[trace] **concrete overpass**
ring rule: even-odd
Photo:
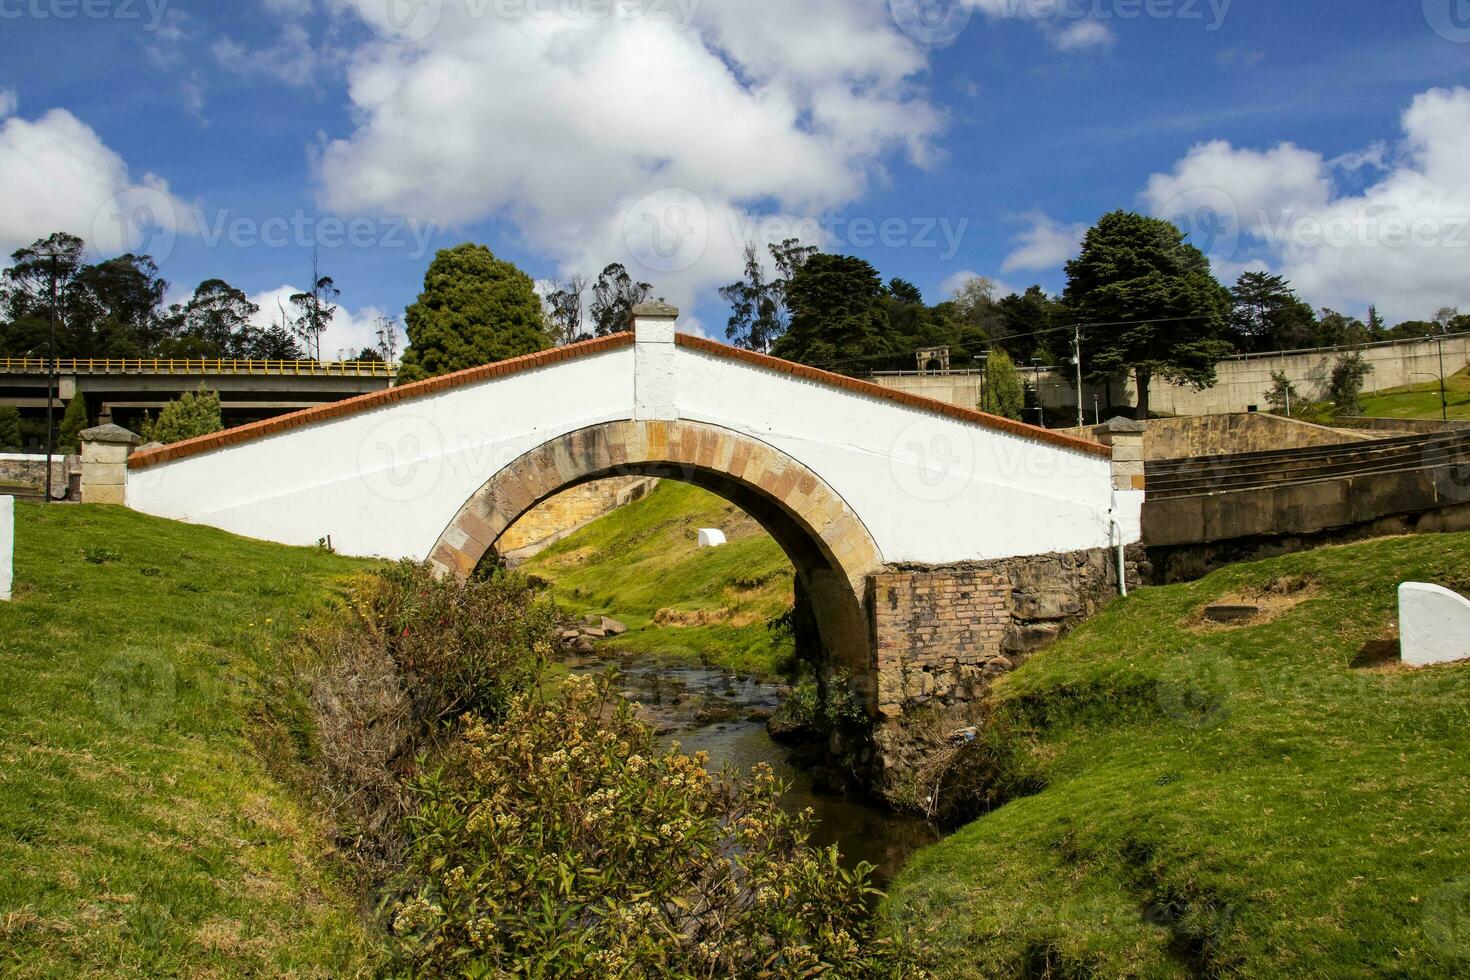
[[[759,520],[787,552],[812,603],[831,668],[849,674],[879,715],[892,719],[914,704],[974,697],[992,677],[1102,603],[1117,589],[1121,549],[1138,541],[1143,473],[1136,433],[1120,434],[1118,461],[1106,446],[676,333],[676,309],[647,303],[636,314],[634,331],[392,389],[134,455],[119,429],[89,434],[84,499],[123,503],[150,514],[211,525],[252,537],[305,546],[327,540],[341,553],[430,561],[445,574],[470,576],[519,516],[568,487],[613,476],[641,475],[688,481],[720,493]]]
[[[134,423],[144,412],[155,412],[186,391],[197,390],[200,385],[220,393],[226,421],[235,423],[252,421],[388,388],[394,381],[395,370],[383,363],[154,358],[150,359],[58,359],[56,366],[56,397],[61,408],[78,396],[86,397],[90,416],[102,422]],[[50,374],[48,360],[36,358],[0,358],[0,405],[12,405],[31,415],[45,408]]]

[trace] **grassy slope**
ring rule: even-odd
[[[311,816],[263,769],[248,734],[264,680],[269,680],[283,643],[344,578],[365,565],[319,552],[247,541],[220,532],[151,519],[118,508],[21,506],[17,507],[16,602],[0,605],[0,898],[0,972],[8,976],[354,975],[369,963],[368,939],[350,900],[325,869],[326,846]]]
[[[1198,583],[1141,591],[1024,666],[997,687],[998,715],[1017,727],[1000,745],[1011,771],[1039,776],[1046,789],[1007,804],[921,855],[902,873],[887,911],[898,920],[935,923],[944,976],[1015,975],[1024,965],[1053,975],[1448,976],[1470,964],[1470,664],[1414,672],[1352,670],[1348,664],[1366,641],[1393,635],[1398,581],[1433,581],[1470,593],[1470,534],[1385,540],[1229,568]],[[1208,601],[1285,574],[1310,574],[1320,581],[1322,593],[1271,624],[1199,635],[1180,623]]]
[[[1413,385],[1364,396],[1364,415],[1370,417],[1416,419],[1438,419],[1443,415],[1438,380],[1422,379]],[[1470,369],[1466,369],[1446,379],[1446,393],[1449,419],[1470,419]]]
[[[792,653],[789,636],[773,636],[764,623],[783,614],[792,601],[792,566],[774,541],[741,511],[719,497],[689,485],[664,480],[652,494],[597,521],[532,559],[522,570],[552,581],[558,601],[579,614],[598,613],[618,618],[630,626],[630,633],[614,643],[622,649],[694,661],[704,660],[744,672],[769,674],[777,672]],[[664,607],[686,612],[731,609],[741,625],[723,624],[663,628],[654,624],[655,614]],[[726,529],[732,543],[719,549],[697,549],[697,533],[700,528]]]

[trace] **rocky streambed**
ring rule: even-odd
[[[874,878],[880,885],[890,881],[913,851],[938,839],[937,833],[923,819],[899,814],[856,797],[822,791],[811,769],[803,764],[803,750],[784,747],[772,738],[766,726],[788,691],[783,684],[708,666],[667,664],[605,646],[598,641],[627,631],[619,622],[598,617],[566,626],[561,660],[573,673],[588,674],[618,669],[622,695],[639,704],[643,715],[668,745],[677,742],[684,752],[707,752],[711,770],[732,767],[742,771],[764,762],[792,787],[782,803],[793,810],[812,808],[817,820],[812,842],[819,845],[837,844],[848,867],[866,861],[876,867]]]

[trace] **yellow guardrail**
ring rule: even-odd
[[[57,359],[55,369],[58,374],[102,375],[111,374],[319,376],[393,378],[397,370],[386,363],[369,361],[335,362],[229,359],[146,359]],[[0,358],[0,374],[48,374],[50,369],[47,359],[29,358]]]

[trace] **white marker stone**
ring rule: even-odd
[[[13,574],[14,529],[14,498],[10,496],[0,496],[0,601],[9,601],[12,596]]]
[[[1448,589],[1436,585],[1419,583],[1406,583],[1400,586],[1400,627],[1403,663],[1412,666],[1426,666],[1470,660],[1470,600]]]
[[[701,529],[699,532],[699,539],[698,544],[699,548],[716,548],[728,544],[726,536],[722,531],[715,529]]]

